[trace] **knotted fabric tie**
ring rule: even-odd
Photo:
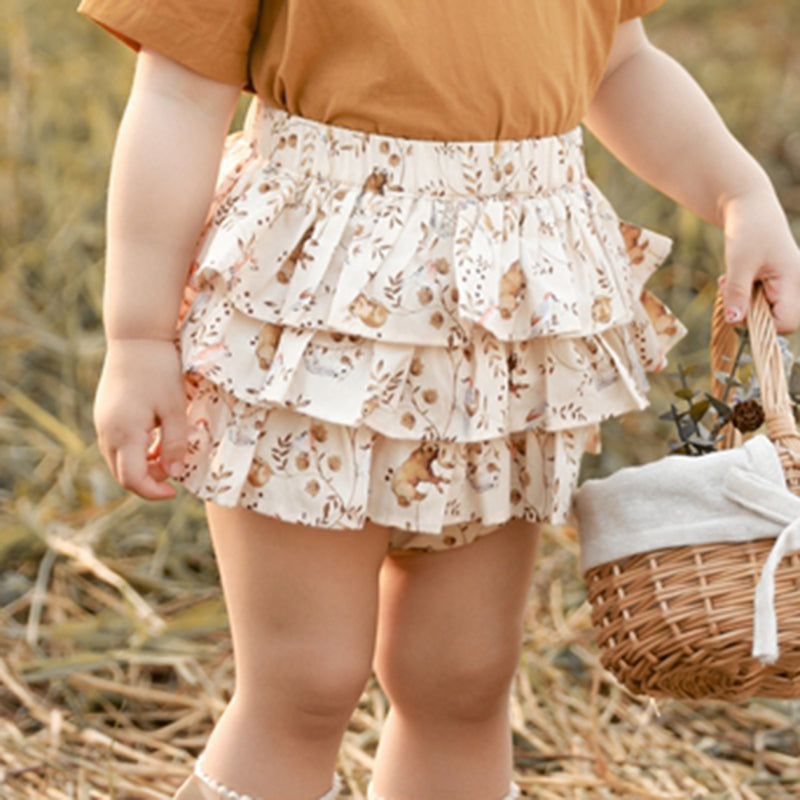
[[[778,566],[785,555],[792,552],[800,551],[800,518],[796,518],[778,536],[764,564],[754,597],[754,625],[752,655],[766,664],[774,664],[779,654],[777,635],[777,620],[775,610],[775,574]]]

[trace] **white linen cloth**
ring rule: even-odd
[[[762,434],[748,439],[741,447],[719,451],[700,456],[673,454],[647,464],[625,467],[606,477],[585,480],[575,493],[573,503],[578,524],[581,574],[600,564],[661,548],[717,542],[734,542],[773,537],[777,540],[764,564],[754,598],[754,626],[752,655],[768,665],[778,658],[777,627],[774,605],[774,581],[776,568],[786,554],[800,550],[800,498],[788,489],[778,453],[768,437]]]

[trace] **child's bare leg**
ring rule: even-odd
[[[210,736],[203,763],[208,775],[235,791],[274,800],[312,800],[330,789],[338,750],[352,712],[370,675],[377,618],[378,574],[388,544],[388,531],[374,524],[352,532],[291,525],[241,508],[231,509],[205,503],[230,621],[236,669],[235,695]]]
[[[382,731],[373,777],[375,793],[387,800],[439,800],[452,797],[461,800],[500,800],[509,790],[513,765],[508,705],[511,684],[521,650],[523,616],[535,562],[540,525],[514,520],[498,530],[454,551],[386,558],[381,575],[381,600],[375,663],[376,673],[393,706]]]

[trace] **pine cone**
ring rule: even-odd
[[[762,407],[756,398],[749,398],[749,399],[735,403],[732,409],[731,418],[732,423],[740,432],[745,433],[756,430],[763,424],[765,417],[764,412]]]

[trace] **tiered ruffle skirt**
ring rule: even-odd
[[[294,116],[254,100],[243,131],[228,138],[213,205],[188,276],[177,331],[185,375],[190,435],[181,483],[199,497],[226,506],[241,506],[291,522],[332,529],[360,529],[368,519],[392,528],[391,551],[440,550],[461,545],[513,518],[562,524],[569,519],[583,452],[600,453],[600,421],[649,406],[647,373],[663,369],[669,349],[687,333],[684,324],[643,285],[669,253],[670,239],[621,221],[586,173],[580,128],[552,137],[491,141],[416,140],[369,133]]]

